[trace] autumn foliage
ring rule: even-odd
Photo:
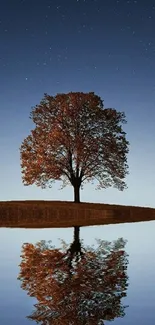
[[[126,186],[124,179],[128,171],[127,160],[127,156],[129,143],[126,139],[126,134],[122,128],[122,124],[126,123],[124,112],[119,112],[111,108],[105,109],[101,98],[92,92],[88,93],[77,92],[77,93],[71,92],[67,94],[58,94],[54,96],[45,95],[41,102],[33,108],[30,117],[36,126],[28,137],[24,139],[20,149],[21,157],[22,177],[25,185],[30,185],[35,184],[44,188],[51,185],[54,180],[61,180],[64,186],[70,183],[74,188],[74,201],[80,202],[80,187],[86,182],[93,181],[97,181],[99,189],[113,186],[122,191]]]
[[[24,244],[22,250],[19,279],[21,280],[21,287],[28,292],[28,295],[37,299],[33,313],[28,318],[42,325],[50,324],[59,325],[96,325],[104,324],[104,320],[113,320],[117,317],[122,317],[126,314],[124,312],[125,306],[121,304],[121,299],[126,296],[126,292],[128,284],[127,269],[127,255],[124,249],[125,243],[124,239],[119,239],[112,243],[100,240],[97,240],[97,248],[93,247],[87,247],[81,261],[72,260],[72,273],[70,273],[70,266],[68,265],[66,257],[67,247],[64,242],[62,249],[57,249],[44,241],[39,242],[35,245],[31,244]]]

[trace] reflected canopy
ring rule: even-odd
[[[126,296],[127,292],[128,280],[127,271],[128,257],[125,248],[126,241],[122,238],[112,242],[108,242],[97,238],[95,246],[84,246],[80,240],[79,235],[80,227],[74,227],[74,236],[72,244],[69,246],[63,240],[61,243],[61,248],[57,248],[50,243],[52,242],[41,241],[35,244],[25,243],[22,247],[22,251],[19,278],[21,281],[21,287],[28,292],[28,295],[37,299],[37,303],[34,305],[35,309],[28,318],[35,321],[39,324],[46,325],[50,324],[57,325],[85,325],[104,324],[105,319],[111,321],[118,317],[124,317],[126,307],[122,303],[122,298]]]

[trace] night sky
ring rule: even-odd
[[[129,189],[120,192],[116,189],[111,189],[96,191],[94,186],[90,184],[86,185],[81,193],[81,201],[149,206],[155,207],[154,195],[155,191],[155,57],[155,1],[149,0],[126,1],[100,0],[0,0],[0,130],[0,200],[24,200],[33,199],[56,200],[73,200],[73,189],[69,186],[60,192],[60,182],[56,182],[52,189],[44,190],[35,186],[23,186],[21,177],[20,156],[19,147],[24,139],[35,126],[29,118],[31,108],[40,102],[45,92],[51,95],[73,91],[79,91],[86,92],[93,91],[103,99],[106,108],[111,107],[125,112],[128,123],[125,128],[130,145],[130,154],[128,155],[129,175],[126,180]]]

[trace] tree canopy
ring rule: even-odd
[[[72,324],[87,325],[99,325],[104,324],[105,320],[113,320],[117,317],[124,317],[125,313],[125,306],[121,301],[126,295],[128,283],[127,269],[128,259],[124,248],[126,243],[125,239],[121,238],[113,242],[109,242],[98,239],[96,242],[98,247],[88,246],[85,247],[81,256],[81,260],[72,255],[72,267],[68,261],[68,256],[70,260],[70,250],[71,246],[67,249],[68,245],[64,242],[60,249],[56,248],[49,243],[44,241],[40,241],[35,245],[27,243],[23,245],[22,250],[19,278],[21,281],[21,287],[28,292],[28,295],[37,299],[37,303],[35,305],[35,309],[28,318],[37,322],[43,325],[47,324],[64,325]],[[74,234],[75,236],[79,237],[78,233]]]
[[[32,109],[30,116],[36,126],[31,132],[31,134],[25,138],[20,148],[21,158],[22,178],[25,186],[35,184],[44,188],[51,187],[53,181],[57,180],[61,180],[64,186],[68,184],[72,185],[74,189],[74,201],[80,202],[80,187],[86,182],[92,181],[96,180],[99,188],[106,188],[112,186],[122,191],[126,187],[125,180],[126,174],[128,173],[127,156],[129,149],[129,143],[126,139],[126,134],[123,130],[122,126],[126,121],[124,112],[119,112],[111,108],[104,108],[103,102],[100,97],[93,92],[86,93],[80,92],[72,92],[65,94],[59,94],[52,96],[45,94],[41,102]]]

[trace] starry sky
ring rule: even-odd
[[[93,91],[103,99],[105,108],[111,107],[125,112],[128,123],[125,128],[130,145],[130,152],[128,156],[129,174],[126,180],[129,189],[120,192],[116,189],[109,189],[96,191],[94,185],[87,184],[81,192],[81,201],[148,206],[155,207],[154,195],[155,189],[155,51],[155,1],[149,0],[126,1],[122,0],[15,0],[0,0],[0,138],[0,200],[26,200],[30,199],[57,200],[73,200],[73,191],[71,187],[67,187],[63,190],[59,190],[61,183],[56,182],[52,189],[44,190],[35,186],[26,186],[22,185],[19,147],[24,139],[35,126],[29,118],[32,107],[39,103],[45,92],[51,95],[73,91],[79,91],[86,92]]]

